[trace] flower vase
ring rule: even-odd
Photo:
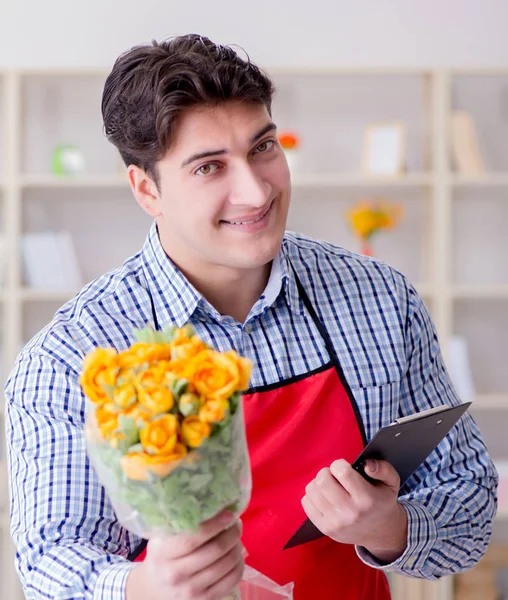
[[[367,240],[363,240],[362,243],[361,253],[366,256],[372,257],[374,256],[373,251],[372,244]]]

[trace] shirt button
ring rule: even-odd
[[[250,334],[252,331],[252,324],[249,323],[244,326],[244,331],[246,334]]]

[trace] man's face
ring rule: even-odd
[[[191,109],[178,120],[173,144],[168,152],[158,164],[160,191],[154,205],[157,211],[150,213],[156,217],[161,241],[167,254],[190,275],[201,277],[208,271],[217,267],[233,269],[256,269],[269,263],[278,252],[284,234],[290,198],[290,174],[284,154],[277,141],[275,127],[264,105],[232,102],[213,108],[200,107]]]

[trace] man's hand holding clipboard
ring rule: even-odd
[[[424,461],[440,443],[469,407],[472,402],[467,402],[454,407],[441,406],[398,419],[388,426],[381,428],[370,441],[361,454],[351,466],[370,482],[376,484],[376,480],[369,477],[364,471],[365,463],[368,459],[377,459],[386,461],[391,464],[400,477],[400,487]],[[287,549],[325,536],[308,518],[295,533],[283,548]]]

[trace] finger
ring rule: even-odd
[[[218,561],[232,550],[236,546],[241,546],[240,538],[242,530],[242,526],[240,520],[226,530],[221,532],[191,554],[183,557],[179,561],[179,569],[185,576],[189,577],[206,569]]]
[[[148,544],[147,549],[147,558],[155,557],[160,560],[179,558],[190,554],[216,536],[222,531],[232,524],[237,518],[234,514],[229,511],[224,511],[215,517],[201,524],[197,532],[193,533],[181,533],[171,537],[163,536],[158,536],[151,539]]]
[[[330,467],[330,471],[333,476],[341,485],[353,500],[368,493],[370,493],[372,484],[370,483],[361,475],[346,461],[341,459],[334,461]]]
[[[321,494],[335,509],[339,510],[351,501],[351,497],[347,490],[342,485],[331,473],[330,469],[322,469],[315,478],[315,490]]]
[[[312,522],[321,532],[325,532],[325,518],[324,516],[315,505],[312,500],[306,494],[301,501],[302,506],[307,516]]]
[[[201,571],[193,575],[193,586],[197,592],[206,591],[222,579],[232,570],[239,565],[243,563],[243,557],[242,546],[238,541],[225,555],[221,556],[218,560]]]
[[[204,600],[221,600],[229,595],[241,581],[244,569],[244,564],[243,560],[241,562],[236,564],[227,574],[207,589],[204,595]]]
[[[315,480],[306,487],[307,496],[323,516],[328,517],[335,513],[337,505],[341,506],[338,501],[335,505],[329,498],[330,497],[335,498],[333,491],[327,495],[325,493],[324,484],[320,484]],[[333,486],[339,487],[341,485],[335,481],[330,483]],[[343,490],[338,490],[341,492],[349,497]]]
[[[366,461],[365,467],[365,471],[368,476],[381,482],[390,488],[396,493],[398,493],[400,486],[400,478],[396,470],[389,462],[382,460],[376,460],[370,459]]]

